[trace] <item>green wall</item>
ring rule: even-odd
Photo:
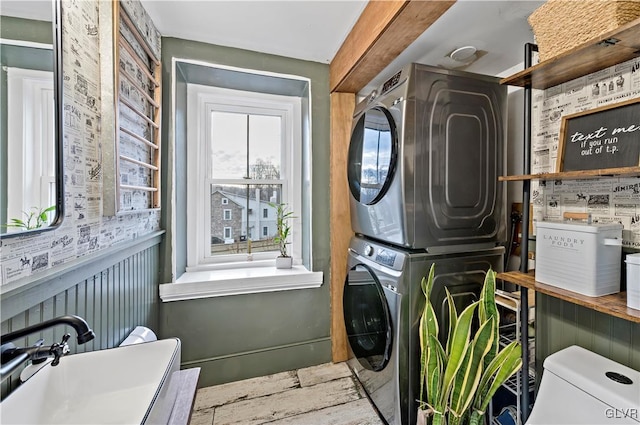
[[[636,370],[640,370],[640,324],[614,317],[574,304],[541,294],[537,294],[536,301],[536,367],[539,377],[542,370],[542,363],[547,356],[555,352],[572,345],[578,345]]]
[[[313,271],[324,271],[324,283],[320,288],[211,298],[163,303],[160,316],[160,337],[177,336],[182,340],[182,367],[202,367],[199,386],[205,386],[283,371],[331,361],[329,274],[329,134],[329,98],[328,65],[173,38],[162,38],[163,84],[163,192],[167,194],[163,198],[161,228],[169,229],[163,250],[163,282],[172,282],[171,257],[175,255],[179,276],[186,263],[184,253],[186,245],[185,231],[186,211],[183,197],[187,170],[185,164],[186,130],[185,115],[181,109],[172,114],[171,67],[174,58],[305,77],[311,79],[312,149],[312,227]],[[175,193],[175,210],[171,209],[169,195]],[[177,187],[172,188],[169,177],[176,174]],[[179,109],[186,103],[181,96],[175,102]],[[174,235],[170,229],[173,216],[177,223]],[[178,84],[184,84],[184,79],[178,77]],[[171,240],[176,248],[176,253],[172,252]]]
[[[40,43],[53,44],[53,30],[51,22],[25,19],[6,16],[0,16],[0,38],[8,39],[21,40]]]

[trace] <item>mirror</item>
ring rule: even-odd
[[[46,1],[3,0],[0,4],[0,216],[0,237],[6,237],[43,231],[58,226],[63,218],[63,185],[62,156],[61,47],[60,0]]]

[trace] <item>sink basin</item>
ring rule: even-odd
[[[66,356],[61,359],[58,366],[46,365],[0,403],[0,423],[5,424],[88,424],[92,423],[117,424],[167,423],[176,397],[176,385],[171,385],[173,375],[180,371],[180,339],[173,338]]]

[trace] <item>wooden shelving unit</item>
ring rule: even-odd
[[[535,276],[533,272],[525,273],[512,271],[514,272],[498,273],[497,278],[532,290],[541,293],[606,314],[627,320],[636,323],[640,323],[640,311],[627,307],[626,300],[626,292],[621,292],[614,294],[598,297],[591,297],[549,285],[535,281]]]
[[[160,184],[161,84],[161,63],[144,36],[118,1],[114,1],[115,60],[116,120],[115,136],[116,196],[115,204],[117,213],[141,211],[160,208]]]
[[[546,89],[580,77],[595,72],[640,56],[640,19],[637,19],[617,29],[604,34],[551,59],[533,66],[502,80],[502,84],[524,87],[529,86],[536,89]]]
[[[640,56],[640,18],[629,23],[613,31],[606,33],[554,58],[535,65],[532,64],[533,52],[538,48],[532,45],[526,45],[525,70],[501,80],[501,84],[524,87],[525,108],[524,115],[525,127],[524,150],[529,153],[531,146],[531,112],[532,89],[547,89],[604,69]],[[626,292],[603,297],[592,298],[536,282],[533,273],[528,273],[527,259],[528,245],[528,226],[524,225],[522,233],[522,262],[520,272],[499,273],[498,278],[520,286],[523,305],[521,323],[528,323],[527,293],[529,289],[636,323],[640,323],[640,313],[626,307]],[[622,168],[554,173],[528,174],[499,177],[500,182],[523,181],[523,222],[528,223],[532,180],[592,179],[602,177],[621,177],[640,176],[640,167]],[[522,391],[520,403],[523,409],[522,423],[526,422],[528,416],[529,396],[528,392],[529,382],[523,377],[521,384]],[[526,364],[528,358],[528,329],[523,325],[521,341],[523,348],[523,360]],[[530,172],[530,165],[525,161],[524,173]]]
[[[621,168],[602,169],[579,171],[572,171],[553,173],[545,173],[525,175],[501,176],[499,177],[499,181],[504,181],[541,180],[569,180],[592,179],[602,177],[629,177],[640,176],[640,167],[625,167]]]

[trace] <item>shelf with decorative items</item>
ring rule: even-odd
[[[546,60],[502,80],[501,84],[524,87],[528,86],[535,89],[544,89],[556,86],[563,83],[604,69],[640,56],[640,19],[636,19],[614,30],[605,33],[551,59]]]
[[[633,145],[637,127],[638,100],[634,100],[627,80],[618,73],[614,82],[612,73],[604,93],[594,84],[587,90],[588,75],[603,71],[592,78],[597,79],[607,69],[640,57],[640,19],[636,19],[536,64],[532,59],[538,47],[529,43],[525,48],[525,70],[501,80],[501,84],[524,87],[524,147],[523,174],[499,177],[499,181],[506,182],[521,181],[523,186],[523,223],[530,223],[532,196],[546,196],[538,191],[539,187],[548,188],[547,181],[555,182],[553,189],[567,182],[566,188],[589,184],[572,182],[574,180],[596,180],[604,178],[640,177],[640,164],[632,159],[639,157],[635,153],[604,157],[604,153],[590,150],[591,139],[602,138],[602,144]],[[640,314],[627,307],[625,292],[594,298],[535,281],[534,273],[528,271],[529,226],[523,226],[520,270],[498,274],[498,278],[518,286],[523,295],[529,292],[544,294],[630,321],[639,322]],[[541,101],[533,101],[533,89],[551,89],[551,95],[565,92],[578,93],[581,89],[588,101],[583,101],[581,105],[547,105],[545,111],[555,111],[548,118],[554,123],[542,125]],[[540,156],[535,156],[536,150],[558,156],[556,164],[540,162]],[[522,310],[521,323],[526,323],[527,308]],[[625,73],[636,69],[636,62],[628,65]],[[624,137],[607,139],[609,130],[615,135]],[[533,162],[537,171],[553,172],[530,173]],[[523,380],[520,386],[525,388],[530,384]],[[551,131],[545,137],[540,129]],[[621,123],[632,120],[632,126]],[[528,418],[524,408],[523,422]],[[526,335],[522,343],[524,348],[527,341]],[[522,331],[526,333],[527,327],[522,325]],[[626,109],[633,110],[631,114],[626,113]],[[528,350],[523,350],[523,356],[528,354]],[[594,130],[584,131],[592,126]]]
[[[104,203],[104,215],[112,215],[130,212],[140,212],[160,208],[161,118],[161,68],[159,44],[159,36],[155,29],[143,22],[144,18],[128,3],[112,0],[112,30],[113,36],[111,48],[114,58],[113,71],[113,85],[114,125],[111,132],[106,132],[115,139],[113,150],[104,142],[105,160],[108,170],[105,174],[103,183]],[[143,33],[142,28],[151,34]]]

